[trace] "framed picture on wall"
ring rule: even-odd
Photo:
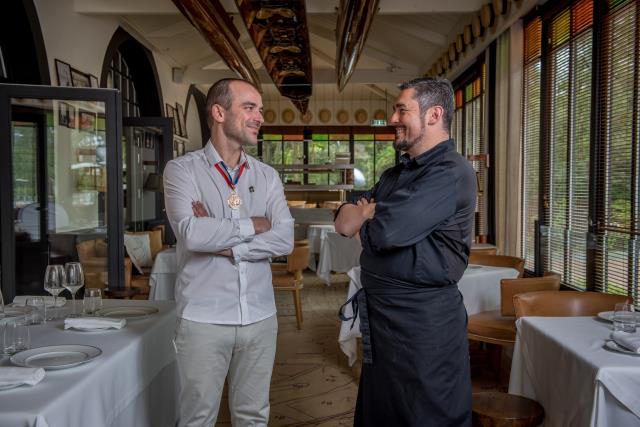
[[[59,102],[58,106],[59,112],[58,126],[68,126],[69,119],[68,110],[69,104],[68,104],[64,102]]]
[[[166,106],[166,113],[167,117],[172,119],[173,125],[173,133],[177,135],[180,135],[180,125],[178,120],[176,108],[172,106],[173,105],[167,103]]]
[[[99,82],[97,77],[93,75],[89,75],[90,77],[90,82],[91,86],[89,87],[95,88],[99,88]]]
[[[91,87],[91,84],[89,75],[75,69],[71,67],[71,79],[74,87],[82,87],[87,88]]]
[[[67,127],[74,129],[76,128],[76,109],[74,105],[68,104],[68,122]]]
[[[58,86],[65,86],[69,87],[73,86],[72,81],[71,72],[71,68],[69,64],[65,62],[55,59],[55,64],[58,81]]]
[[[180,103],[176,103],[176,107],[179,124],[181,133],[180,134],[182,137],[187,138],[186,120],[183,107]]]
[[[80,130],[92,132],[95,131],[96,117],[95,113],[89,111],[79,110],[79,128]]]

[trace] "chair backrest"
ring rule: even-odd
[[[600,312],[613,310],[617,303],[625,302],[629,300],[628,296],[607,294],[596,292],[564,291],[538,291],[515,295],[513,299],[515,308],[516,317],[532,316],[551,317],[593,316]]]
[[[469,258],[469,264],[473,264],[489,266],[515,268],[519,273],[518,277],[522,277],[524,270],[524,259],[517,257],[502,255],[492,255],[478,254],[471,252]]]
[[[501,288],[501,316],[515,316],[515,310],[513,298],[516,295],[528,292],[541,291],[557,291],[560,287],[560,275],[548,275],[550,276],[528,278],[502,279],[500,284]]]
[[[295,274],[301,276],[303,270],[307,268],[309,264],[310,251],[310,247],[308,246],[295,246],[291,254],[287,256],[287,271]]]

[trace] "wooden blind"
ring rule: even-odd
[[[546,152],[545,185],[543,190],[545,197],[543,245],[543,269],[561,273],[566,284],[579,289],[586,289],[587,271],[587,240],[589,213],[589,170],[591,131],[592,53],[593,35],[592,31],[593,9],[593,0],[582,0],[556,14],[551,20],[548,42],[547,94],[544,110],[548,128],[543,141]]]
[[[597,146],[596,179],[597,194],[595,218],[595,248],[594,252],[595,276],[595,288],[600,291],[633,296],[638,304],[638,270],[640,266],[640,227],[639,196],[640,160],[639,156],[640,128],[640,0],[617,1],[608,1],[609,9],[604,18],[600,56],[598,135],[600,142]]]
[[[525,268],[531,271],[535,270],[535,224],[539,216],[539,210],[540,140],[541,88],[541,56],[542,22],[539,16],[526,24],[524,31],[524,46],[523,87],[522,109],[523,113],[522,132],[523,173],[521,187],[522,195],[521,220],[522,224],[521,255],[525,260]]]

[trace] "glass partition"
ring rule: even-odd
[[[120,243],[118,238],[110,238],[109,226],[114,226],[113,235],[118,237],[118,220],[110,211],[110,206],[117,206],[120,199],[117,188],[112,196],[109,189],[110,174],[119,169],[117,164],[109,165],[108,157],[108,140],[116,141],[115,104],[116,94],[112,91],[9,85],[0,85],[0,137],[11,142],[0,152],[2,195],[0,199],[0,209],[2,221],[2,280],[5,296],[9,298],[16,294],[43,294],[43,276],[47,264],[62,264],[72,261],[80,261],[85,269],[85,286],[103,288],[109,284],[109,257],[116,259],[121,252],[118,248],[109,248],[112,242]],[[111,273],[114,282],[118,282],[119,273],[117,265]],[[107,112],[114,120],[109,133],[107,127]]]

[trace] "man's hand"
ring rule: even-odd
[[[361,214],[364,219],[372,219],[374,215],[376,203],[375,203],[373,197],[370,202],[366,198],[362,198],[357,202],[357,206],[361,208]]]
[[[251,217],[256,235],[259,234],[263,233],[270,230],[271,228],[271,224],[269,220],[265,217]]]
[[[339,214],[335,222],[336,231],[341,234],[350,237],[354,236],[359,230],[364,222],[365,221],[374,217],[376,204],[373,198],[370,201],[362,197],[355,205],[344,205],[341,209]]]
[[[194,214],[194,216],[199,217],[208,217],[208,213],[201,202],[199,201],[193,201],[192,204],[192,210]]]
[[[208,213],[204,207],[204,205],[199,201],[192,201],[192,210],[195,217],[209,217]],[[233,254],[231,249],[224,249],[224,250],[214,253],[214,255],[228,257],[232,258]]]

